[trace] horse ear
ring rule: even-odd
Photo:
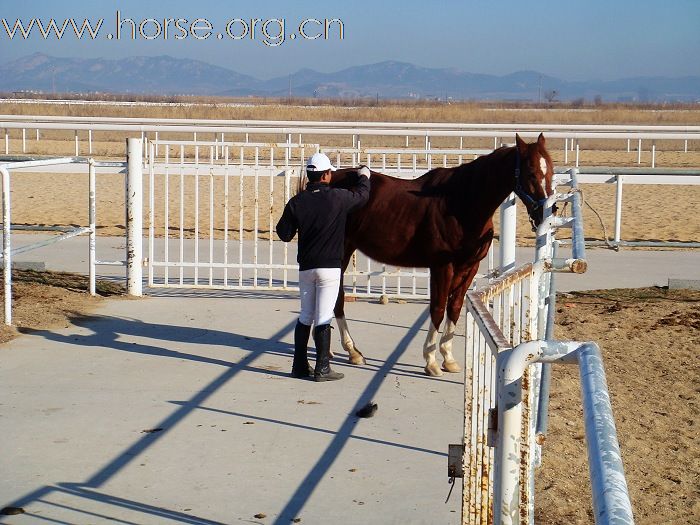
[[[540,148],[544,148],[545,144],[545,138],[542,132],[540,134],[537,141],[538,145]]]
[[[520,136],[516,132],[516,144],[518,149],[521,153],[525,153],[527,149],[527,145]]]

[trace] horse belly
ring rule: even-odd
[[[376,261],[394,266],[409,267],[430,267],[436,250],[432,243],[420,239],[425,238],[418,229],[405,228],[400,230],[390,227],[387,222],[381,226],[366,228],[357,231],[352,240],[352,244],[365,255]]]

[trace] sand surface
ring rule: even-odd
[[[267,239],[283,210],[286,191],[283,177],[261,177],[256,200],[253,178],[245,177],[242,197],[239,177],[229,176],[229,198],[225,199],[225,184],[222,177],[210,182],[209,176],[200,176],[196,189],[194,177],[188,177],[184,183],[184,199],[181,207],[179,175],[170,175],[168,183],[168,236],[183,237],[205,239],[211,236],[221,239],[227,230],[230,239],[238,239],[240,230],[250,240],[257,229],[259,238]],[[643,240],[688,241],[700,242],[700,221],[696,215],[700,205],[700,185],[677,186],[671,185],[640,185],[624,184],[621,239],[631,241]],[[20,173],[15,171],[12,175],[12,224],[75,225],[88,226],[87,195],[87,174]],[[582,184],[584,227],[587,239],[603,240],[614,235],[615,203],[615,184]],[[124,192],[124,175],[99,174],[97,178],[96,207],[98,235],[123,236],[125,229]],[[165,177],[157,176],[155,182],[155,200],[154,226],[156,236],[165,236]],[[534,237],[522,204],[518,208],[518,236],[521,242],[531,243]],[[144,198],[144,224],[146,231],[149,223],[148,194]],[[291,195],[297,180],[292,179]],[[197,190],[199,206],[194,205]]]
[[[622,456],[636,523],[640,525],[695,524],[700,522],[700,458],[698,418],[700,408],[700,292],[638,289],[578,293],[558,298],[556,337],[564,339],[595,340],[601,347]],[[554,367],[548,436],[543,451],[543,464],[536,477],[537,522],[543,524],[588,524],[593,522],[587,456],[580,398],[580,386],[577,367],[563,366]]]

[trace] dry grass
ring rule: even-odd
[[[462,102],[448,104],[424,102],[384,102],[369,106],[365,101],[351,107],[338,102],[333,105],[323,101],[301,101],[291,104],[246,98],[245,105],[229,106],[222,103],[203,102],[196,105],[145,106],[71,105],[54,103],[22,104],[0,102],[0,114],[20,115],[25,114],[91,117],[172,118],[201,120],[210,119],[238,120],[242,119],[316,121],[419,122],[521,124],[617,124],[640,125],[696,125],[700,120],[700,108],[692,106],[652,107],[635,107],[620,105],[602,105],[583,108],[571,106],[540,107]],[[75,155],[74,134],[72,130],[49,130],[41,132],[41,140],[37,142],[34,130],[28,129],[26,154],[57,155]],[[93,135],[93,155],[99,158],[122,158],[125,153],[125,133],[97,130]],[[599,161],[593,154],[597,152],[620,152],[626,150],[626,141],[609,141],[581,140],[581,165],[593,165]],[[698,158],[684,157],[684,164],[675,164],[663,158],[663,151],[676,152],[684,148],[682,141],[660,141],[658,166],[698,166]],[[405,136],[368,136],[362,136],[363,147],[406,147]],[[304,134],[303,141],[307,143],[319,143],[326,147],[350,145],[346,136],[317,136]],[[463,138],[463,148],[493,148],[493,138]],[[435,137],[432,141],[432,148],[457,148],[460,144],[460,137]],[[10,130],[10,153],[22,152],[22,130]],[[555,152],[555,163],[564,164],[564,140],[554,140],[549,143],[550,150]],[[282,134],[250,134],[251,140],[262,142],[284,142],[287,137]],[[190,133],[159,133],[160,140],[192,140]],[[635,164],[636,152],[620,155],[612,165]],[[80,154],[87,154],[87,131],[79,131]],[[424,148],[424,137],[409,138],[409,147]],[[245,141],[245,134],[226,133],[226,141]],[[215,134],[199,132],[198,140],[215,140]],[[651,152],[643,151],[643,165],[649,165]],[[691,140],[690,149],[700,153],[700,143]],[[570,165],[575,158],[572,152],[568,160]],[[512,141],[513,137],[503,137],[504,142]],[[457,158],[449,158],[448,163],[455,163]]]
[[[560,105],[548,107],[538,107],[509,104],[467,102],[441,103],[380,101],[379,105],[360,101],[352,101],[350,107],[341,101],[300,100],[287,103],[262,99],[245,99],[239,102],[251,105],[227,106],[230,101],[209,99],[192,106],[110,106],[70,105],[50,103],[28,104],[0,103],[0,114],[29,114],[75,116],[96,116],[164,118],[293,120],[405,122],[529,123],[598,124],[696,125],[700,120],[700,108],[692,106],[648,106],[602,105],[583,108],[572,105]]]
[[[33,330],[47,329],[60,326],[67,326],[75,319],[83,317],[98,307],[105,297],[121,296],[124,292],[122,285],[98,280],[96,286],[97,296],[93,297],[88,294],[88,278],[83,275],[61,272],[40,272],[29,270],[14,270],[12,274],[13,282],[13,303],[12,308],[13,326],[0,325],[0,343],[8,342],[22,332]],[[0,289],[0,298],[5,296]]]

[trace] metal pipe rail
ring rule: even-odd
[[[425,149],[430,149],[431,140],[438,138],[458,138],[460,149],[464,138],[494,138],[494,148],[498,147],[501,137],[519,132],[523,137],[534,137],[544,130],[550,138],[564,139],[564,163],[568,164],[569,149],[576,150],[575,166],[579,165],[579,140],[590,138],[608,140],[627,139],[627,151],[630,151],[632,139],[637,141],[637,165],[642,163],[641,153],[643,140],[651,141],[651,163],[654,168],[656,161],[656,140],[684,140],[686,153],[689,140],[700,140],[700,126],[611,126],[516,124],[485,124],[349,122],[239,120],[208,120],[106,117],[101,118],[24,116],[0,116],[0,126],[5,128],[5,153],[10,154],[10,130],[17,129],[22,133],[22,153],[26,152],[27,144],[26,129],[35,129],[37,141],[41,130],[61,130],[74,131],[75,156],[80,155],[80,140],[79,131],[87,131],[87,152],[92,156],[93,132],[140,133],[143,139],[151,132],[157,141],[159,133],[192,133],[193,139],[197,141],[197,133],[213,133],[220,136],[223,143],[225,133],[243,134],[247,143],[250,135],[284,135],[289,143],[293,134],[298,134],[298,142],[302,142],[302,135],[312,134],[344,136],[352,140],[352,147],[360,147],[360,136],[404,136],[408,147],[410,137],[419,137],[425,141]],[[143,152],[146,157],[149,153],[147,147]],[[425,160],[431,160],[428,153]]]
[[[4,300],[3,311],[4,323],[9,326],[12,322],[12,259],[13,255],[35,249],[79,235],[88,233],[90,237],[89,242],[89,293],[94,296],[95,290],[95,162],[91,159],[72,157],[37,160],[24,162],[0,164],[0,173],[2,177],[3,242],[2,258],[3,266]],[[11,206],[10,183],[10,169],[31,168],[71,163],[88,164],[89,182],[88,227],[75,228],[61,235],[47,241],[41,241],[13,250],[11,240]]]
[[[112,131],[137,132],[188,132],[278,134],[295,134],[293,133],[328,135],[380,135],[395,136],[484,137],[488,138],[494,135],[487,130],[456,130],[452,129],[436,130],[381,128],[358,128],[344,123],[345,127],[328,127],[322,126],[306,127],[297,122],[289,126],[280,126],[268,125],[259,127],[215,125],[199,126],[187,126],[167,124],[105,124],[93,121],[92,123],[76,123],[66,127],[66,123],[58,122],[35,123],[31,129]],[[675,140],[700,140],[700,133],[667,132],[663,133],[648,131],[635,131],[631,132],[617,131],[574,131],[570,132],[555,131],[548,133],[548,138],[583,139],[587,138],[610,139]],[[0,128],[11,129],[27,129],[27,124],[0,119]],[[524,137],[535,138],[539,135],[541,127],[534,131],[525,130],[519,133]]]
[[[483,288],[468,293],[466,303],[468,307],[465,378],[465,444],[462,450],[461,472],[464,478],[463,505],[463,523],[532,524],[534,517],[534,469],[539,463],[541,439],[536,432],[538,366],[550,366],[554,362],[579,363],[580,369],[596,524],[632,524],[632,514],[599,351],[594,343],[547,341],[535,337],[541,330],[541,282],[549,273],[544,261],[510,270]]]
[[[528,366],[537,363],[579,364],[584,418],[595,523],[602,525],[631,525],[634,521],[610,400],[600,349],[594,342],[558,341],[529,341],[498,354],[498,433],[496,470],[494,484],[494,525],[507,525],[524,522],[522,518],[530,514],[523,506],[521,476],[523,449],[528,445],[522,441],[522,421],[524,404],[522,400],[523,378]]]
[[[96,122],[145,125],[150,124],[168,124],[188,126],[224,126],[267,127],[271,126],[288,127],[344,127],[395,129],[448,130],[483,130],[514,133],[523,130],[538,131],[647,131],[689,133],[700,133],[700,126],[666,125],[599,125],[577,124],[498,124],[434,122],[430,123],[373,121],[305,121],[249,119],[188,119],[125,117],[91,117],[20,115],[0,115],[0,121],[26,122],[31,124],[55,122],[68,123],[91,123]]]

